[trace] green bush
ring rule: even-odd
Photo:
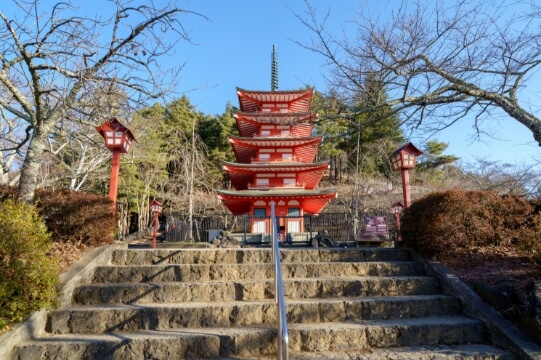
[[[37,189],[36,194],[36,207],[44,219],[53,241],[64,243],[75,243],[79,242],[91,246],[97,246],[114,242],[114,234],[116,227],[116,215],[114,206],[107,196],[98,195],[61,189],[53,191],[48,189]],[[17,192],[16,188],[7,186],[0,186],[0,201],[15,198]]]
[[[437,256],[441,258],[451,257],[459,249],[466,249],[476,246],[512,247],[535,255],[541,253],[541,215],[535,211],[534,207],[521,197],[515,196],[500,196],[494,192],[484,191],[473,191],[452,190],[431,194],[415,202],[404,212],[401,223],[401,235],[404,241],[424,255],[430,257]]]
[[[54,259],[47,255],[51,243],[50,236],[44,223],[34,206],[15,202],[10,199],[0,202],[0,330],[10,323],[20,321],[36,310],[53,306],[56,302],[56,286],[58,282],[57,268]]]

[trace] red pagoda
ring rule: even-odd
[[[236,158],[236,163],[225,162],[223,168],[227,173],[235,191],[218,190],[218,196],[233,214],[249,214],[252,218],[251,233],[269,233],[270,202],[275,201],[276,214],[279,217],[288,217],[280,220],[281,229],[288,233],[304,232],[303,215],[319,213],[337,193],[331,189],[318,189],[318,185],[323,175],[329,167],[328,161],[314,163],[315,156],[322,140],[322,136],[312,136],[313,123],[317,118],[317,114],[309,111],[313,90],[277,91],[275,53],[273,49],[272,91],[253,91],[236,88],[241,110],[234,114],[240,136],[232,136],[228,139],[233,148]]]

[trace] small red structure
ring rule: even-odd
[[[408,169],[413,169],[416,165],[416,157],[424,153],[416,147],[410,142],[405,145],[397,149],[391,156],[391,162],[393,170],[402,172],[402,180],[404,203],[404,207],[409,207],[411,203],[409,176]]]
[[[153,235],[152,244],[151,246],[154,250],[156,247],[157,237],[158,219],[158,215],[161,213],[162,209],[162,204],[156,200],[153,200],[151,204],[150,203],[150,208],[153,214],[153,220],[154,218],[153,227]]]
[[[112,153],[112,165],[110,179],[110,184],[109,197],[115,204],[116,202],[118,187],[118,182],[120,166],[120,154],[128,152],[131,145],[135,138],[131,131],[119,122],[116,118],[112,118],[95,128],[102,136],[105,140],[105,145]]]
[[[313,122],[317,120],[317,114],[309,111],[313,90],[309,89],[293,91],[253,91],[236,88],[241,110],[234,114],[240,136],[232,136],[228,139],[233,148],[237,163],[224,162],[223,168],[227,173],[235,191],[218,190],[218,195],[226,207],[234,214],[249,214],[251,218],[251,233],[270,233],[270,224],[267,218],[270,214],[271,202],[275,202],[276,216],[281,217],[279,226],[286,233],[304,232],[303,215],[319,213],[337,193],[332,189],[319,189],[318,185],[322,177],[329,168],[329,161],[314,163],[315,156],[322,140],[322,136],[312,136]]]
[[[399,241],[401,240],[400,235],[400,214],[402,213],[404,206],[399,202],[397,202],[391,205],[392,211],[395,217],[397,236],[396,240]]]

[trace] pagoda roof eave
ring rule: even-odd
[[[235,112],[233,115],[235,119],[240,120],[254,122],[258,123],[293,124],[300,122],[317,122],[319,121],[317,112],[288,113],[274,112],[276,113],[246,112]]]
[[[324,189],[322,190],[301,190],[297,191],[291,190],[282,191],[276,190],[247,190],[235,191],[217,190],[218,196],[224,204],[233,214],[238,215],[249,213],[252,203],[257,200],[272,201],[288,200],[293,199],[301,201],[304,212],[310,214],[318,214],[337,194],[334,189]]]
[[[228,140],[232,143],[237,143],[254,146],[260,147],[261,146],[288,146],[286,147],[304,145],[321,142],[323,137],[322,135],[313,137],[277,138],[254,138],[235,136],[231,135]]]
[[[216,190],[219,195],[232,199],[248,199],[252,198],[254,199],[277,198],[309,198],[326,197],[330,196],[332,198],[336,197],[336,189],[301,190],[275,190],[271,189],[269,190],[242,190],[238,191],[222,190]]]
[[[308,112],[311,100],[314,90],[312,89],[288,91],[258,91],[248,90],[237,87],[237,93],[239,100],[241,111],[252,112],[261,111],[261,106],[264,104],[278,103],[285,104],[285,103],[289,104],[288,108],[290,112]]]
[[[248,94],[297,94],[298,96],[302,96],[308,93],[314,93],[314,89],[310,88],[309,89],[291,90],[275,90],[277,91],[269,90],[250,90],[239,87],[236,87],[237,92],[240,92]]]

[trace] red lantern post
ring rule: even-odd
[[[400,235],[400,215],[403,209],[403,205],[399,202],[397,202],[392,205],[391,204],[392,211],[395,217],[396,227],[397,233],[396,240],[399,241],[401,240]]]
[[[121,124],[115,117],[98,126],[96,129],[102,136],[105,140],[105,145],[112,153],[112,165],[110,179],[109,197],[116,205],[116,201],[118,189],[118,182],[120,166],[120,154],[128,152],[131,144],[135,139],[135,138],[131,131]]]
[[[402,182],[404,203],[404,207],[408,208],[411,204],[410,186],[408,169],[413,169],[416,165],[416,157],[424,153],[418,149],[410,142],[409,143],[401,147],[394,152],[391,156],[391,163],[394,171],[402,171]]]
[[[153,200],[153,201],[150,205],[151,210],[154,216],[153,234],[152,245],[151,247],[154,249],[156,248],[157,235],[158,219],[158,215],[161,213],[162,209],[162,205],[157,200]]]

